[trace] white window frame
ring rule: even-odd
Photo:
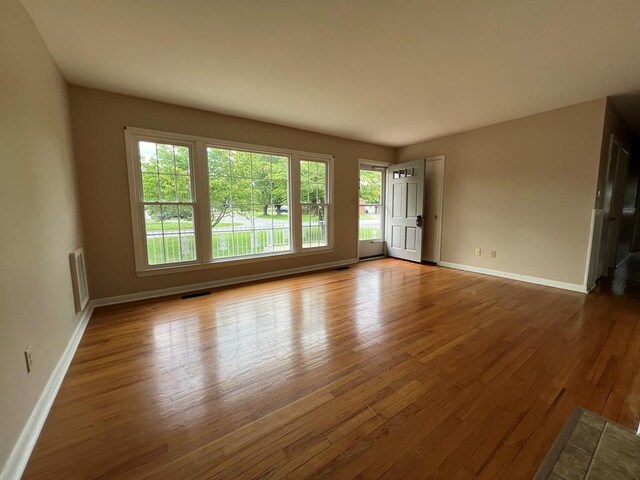
[[[129,186],[129,190],[135,265],[135,271],[138,276],[146,276],[212,268],[233,264],[240,264],[274,260],[284,257],[293,257],[333,252],[334,245],[334,203],[333,198],[334,172],[334,159],[332,155],[229,141],[199,136],[160,131],[128,126],[124,130]],[[289,209],[291,250],[287,251],[237,257],[213,258],[210,217],[207,147],[216,147],[234,149],[285,156],[289,157]],[[163,143],[190,147],[190,155],[194,212],[193,224],[196,244],[196,260],[184,262],[153,265],[148,264],[143,205],[142,179],[138,149],[138,142],[145,140],[158,143]],[[326,200],[328,204],[327,235],[327,246],[302,248],[302,223],[300,185],[300,162],[305,160],[325,162],[327,169],[327,183]]]
[[[330,226],[333,224],[332,193],[333,180],[332,173],[332,162],[325,159],[312,157],[308,155],[299,155],[297,163],[297,181],[298,187],[296,204],[300,210],[298,217],[300,224],[297,229],[300,233],[300,239],[299,246],[301,251],[306,251],[322,250],[333,244],[333,230]],[[324,163],[326,168],[326,174],[327,178],[325,188],[325,203],[303,203],[301,199],[300,190],[301,183],[300,164],[303,161]],[[309,206],[313,205],[317,205],[321,206],[327,210],[327,246],[305,247],[302,244],[302,214],[301,210],[303,205]]]

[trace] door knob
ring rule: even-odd
[[[422,215],[418,215],[416,219],[416,227],[422,227],[423,223]]]
[[[436,220],[438,219],[438,215],[433,215],[433,219],[437,219]]]

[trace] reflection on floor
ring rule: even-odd
[[[530,480],[573,410],[579,405],[631,429],[637,427],[640,416],[640,302],[629,295],[631,290],[588,295],[439,267],[386,259],[365,262],[346,270],[320,272],[215,290],[211,295],[184,300],[173,297],[96,309],[54,404],[23,479],[161,479],[312,478],[317,479],[384,478]]]
[[[610,269],[610,276],[602,278],[593,293],[601,293],[621,297],[640,300],[640,252],[634,252],[616,269]]]

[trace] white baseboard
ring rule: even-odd
[[[95,307],[128,302],[224,286],[314,271],[334,268],[357,263],[358,258],[344,260],[252,275],[243,276],[208,282],[105,298],[89,301],[72,336],[69,341],[65,350],[52,373],[33,411],[0,475],[0,480],[19,480],[22,475],[60,387]]]
[[[81,339],[93,311],[93,305],[90,301],[85,308],[79,321],[64,351],[50,377],[6,463],[0,475],[0,480],[19,480],[22,475],[54,401]]]
[[[357,258],[306,266],[251,275],[249,275],[195,284],[184,285],[163,289],[147,291],[131,294],[101,298],[93,300],[93,306],[96,307],[149,299],[201,290],[267,279],[320,270],[329,269],[352,264],[359,263]]]
[[[575,284],[519,274],[493,270],[484,268],[459,264],[448,262],[439,262],[440,266],[461,270],[504,278],[519,281],[567,290],[583,293],[587,293],[588,291],[585,285]]]

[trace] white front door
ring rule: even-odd
[[[423,253],[422,260],[435,263],[440,262],[440,255],[442,220],[443,199],[445,156],[439,156],[426,159],[425,170],[425,201],[423,239]]]
[[[387,248],[387,252],[389,256],[408,260],[416,262],[420,262],[422,258],[422,229],[423,219],[424,159],[393,165],[388,168],[387,183],[386,233],[385,237]]]

